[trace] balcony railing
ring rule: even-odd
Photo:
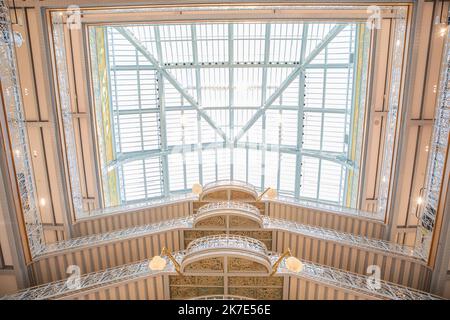
[[[214,235],[196,239],[191,242],[188,246],[186,250],[186,254],[187,256],[200,251],[221,248],[240,249],[249,251],[263,255],[267,255],[267,249],[265,245],[260,241],[256,239],[248,237],[236,235]]]
[[[194,220],[195,222],[200,220],[204,217],[208,216],[216,212],[227,211],[225,212],[230,213],[233,211],[238,211],[242,214],[247,216],[252,219],[257,220],[261,226],[263,222],[262,217],[258,208],[252,205],[246,203],[233,201],[222,201],[218,202],[209,203],[199,208],[194,216]]]
[[[148,268],[148,260],[144,260],[139,262],[109,269],[81,276],[78,285],[75,285],[69,281],[65,280],[50,283],[36,287],[25,289],[14,294],[2,297],[1,299],[20,300],[32,300],[55,299],[73,295],[79,292],[90,290],[99,287],[136,280],[138,278],[156,276],[160,274],[175,272],[173,264],[169,262],[164,270],[160,271],[153,271]],[[304,261],[304,266],[302,271],[298,273],[289,272],[283,261],[279,268],[279,275],[286,275],[313,280],[323,284],[346,289],[359,293],[364,296],[371,298],[402,300],[436,300],[441,298],[428,293],[389,283],[384,281],[380,281],[380,287],[372,286],[368,284],[368,277],[359,275]],[[174,254],[176,261],[182,261],[185,256],[185,252],[181,251]],[[272,264],[278,259],[279,254],[269,253],[269,258]]]
[[[362,247],[373,250],[377,250],[392,253],[408,256],[424,260],[426,257],[425,251],[421,248],[414,248],[400,245],[395,243],[382,240],[369,238],[348,233],[340,232],[330,229],[326,229],[309,225],[302,224],[295,222],[286,220],[264,217],[264,227],[271,229],[277,229],[300,234],[343,243],[347,243],[353,246]]]
[[[248,183],[244,181],[236,180],[218,180],[205,184],[203,187],[204,192],[205,190],[217,187],[228,186],[235,186],[245,188],[250,190],[254,192],[257,192],[256,188],[251,184]]]

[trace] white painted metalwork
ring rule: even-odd
[[[445,179],[445,167],[449,160],[446,158],[449,146],[450,122],[450,93],[449,89],[450,79],[450,39],[449,26],[447,25],[445,29],[445,35],[446,39],[443,54],[442,70],[440,78],[439,93],[436,109],[432,140],[430,148],[430,155],[428,160],[427,177],[425,188],[425,201],[421,208],[420,219],[420,228],[418,228],[416,236],[416,245],[427,246],[427,256],[429,253],[436,217],[439,207],[439,203],[445,195],[442,194],[442,184]]]
[[[210,189],[220,187],[226,187],[230,186],[231,187],[235,186],[237,187],[241,187],[245,189],[248,189],[249,192],[256,192],[257,188],[253,185],[244,181],[236,180],[216,180],[218,181],[213,181],[208,183],[203,186],[203,192],[209,191]]]
[[[256,239],[248,237],[235,235],[214,235],[196,239],[190,242],[186,250],[186,256],[191,255],[196,252],[220,248],[232,248],[245,250],[259,254],[267,255],[267,249],[265,245],[260,241]]]
[[[388,254],[408,256],[413,258],[424,259],[426,254],[420,247],[413,248],[378,239],[374,239],[342,232],[298,223],[286,220],[263,217],[263,228],[271,230],[282,230],[326,240],[340,242],[355,247],[359,247],[366,250],[374,250],[384,252]],[[96,246],[102,243],[143,236],[178,229],[188,229],[192,227],[194,223],[194,216],[168,220],[152,224],[145,225],[104,233],[62,241],[48,246],[39,252],[41,254],[56,254],[62,251],[79,249],[83,247]],[[214,205],[211,209],[215,210]],[[206,213],[208,209],[204,209]]]
[[[378,206],[376,211],[380,213],[384,216],[386,212],[389,196],[392,161],[394,154],[394,144],[397,131],[397,127],[398,111],[399,107],[402,82],[403,62],[405,43],[404,39],[407,30],[406,26],[407,12],[407,8],[399,8],[397,12],[399,17],[395,20],[394,41],[395,48],[392,55],[392,67],[391,76],[389,81],[390,85],[389,91],[386,127],[386,135],[384,143],[383,158],[381,170],[380,174],[381,176],[378,195]]]
[[[148,268],[148,259],[140,262],[109,269],[85,275],[80,277],[80,287],[74,288],[66,281],[59,281],[20,291],[14,294],[2,297],[3,300],[31,300],[54,299],[60,298],[84,291],[121,282],[125,282],[135,280],[139,278],[150,277],[160,274],[173,274],[175,270],[173,265],[170,260],[163,271],[153,271]],[[380,281],[381,286],[380,290],[368,285],[368,277],[338,270],[328,267],[308,262],[303,262],[303,270],[298,273],[293,273],[288,271],[283,261],[280,266],[278,271],[279,275],[286,275],[314,280],[325,285],[329,285],[347,289],[360,294],[369,298],[374,298],[400,300],[435,300],[440,298],[431,294],[392,284],[384,281]],[[179,262],[183,260],[185,253],[182,251],[174,254],[175,258]],[[278,259],[279,255],[267,253],[273,264]]]
[[[179,229],[187,229],[192,227],[192,217],[187,217],[162,221],[157,223],[144,225],[120,230],[83,237],[75,238],[69,240],[61,241],[47,245],[39,254],[56,254],[62,251],[65,251],[73,249],[77,249],[88,246],[97,245],[108,242],[124,240],[128,238],[132,238]]]
[[[204,205],[198,209],[195,218],[199,217],[207,213],[217,211],[222,211],[228,209],[243,211],[252,215],[257,218],[261,217],[259,209],[256,207],[247,203],[234,201],[222,201],[218,202],[214,202]]]
[[[380,221],[384,221],[384,214],[381,212],[370,212],[331,204],[318,203],[314,201],[310,201],[301,199],[297,199],[290,197],[278,195],[276,199],[269,201],[287,204],[292,204],[316,210],[321,210],[337,214],[359,217]]]
[[[375,250],[397,255],[396,256],[402,255],[420,259],[425,261],[426,255],[422,246],[412,247],[404,246],[391,242],[359,236],[349,233],[340,232],[330,229],[326,229],[309,225],[301,224],[291,221],[266,217],[264,217],[264,224],[265,228],[272,229],[283,230],[304,235],[337,242],[350,245],[351,246],[364,248],[370,250]]]
[[[101,216],[127,212],[130,211],[134,211],[140,209],[149,208],[153,206],[163,205],[167,205],[179,202],[182,202],[195,200],[198,198],[193,194],[188,193],[184,194],[174,194],[166,197],[151,199],[144,201],[140,201],[120,206],[112,207],[101,209],[91,211],[89,216],[84,219],[89,219],[96,216]],[[80,218],[79,221],[83,221],[83,218]]]
[[[346,115],[352,112],[350,95],[354,64],[351,58],[355,49],[355,31],[357,24],[319,23],[235,23],[152,25],[127,25],[107,28],[110,77],[115,84],[112,88],[115,132],[125,137],[117,139],[117,160],[108,166],[108,170],[123,170],[121,187],[122,203],[138,199],[188,190],[193,182],[205,182],[223,179],[238,179],[254,182],[260,190],[270,184],[284,194],[342,204],[344,192],[328,192],[327,186],[333,179],[335,188],[341,186],[348,168],[345,141],[347,128]],[[318,159],[319,176],[316,182],[310,185],[301,163],[309,159]],[[318,146],[309,130],[319,116],[324,133]],[[326,104],[315,105],[315,84],[324,81],[322,96],[327,96]],[[146,180],[146,174],[158,169],[160,178]],[[322,184],[314,196],[301,190],[309,188],[316,190]],[[146,186],[149,182],[156,193],[149,195]],[[298,121],[305,117],[306,132]],[[148,160],[163,165],[148,167]],[[259,118],[263,116],[265,124],[261,131]],[[305,90],[305,84],[309,84],[310,90]],[[311,143],[302,145],[302,139]],[[339,132],[331,133],[333,127]],[[302,160],[300,153],[307,156]],[[256,151],[250,151],[256,144]]]
[[[284,259],[279,268],[279,274],[285,274],[298,277],[302,277],[328,284],[341,288],[345,288],[362,294],[370,298],[388,299],[397,300],[438,300],[442,298],[428,293],[393,284],[382,280],[380,280],[380,288],[378,289],[374,286],[370,286],[368,283],[368,277],[352,273],[321,265],[303,261],[303,270],[299,273],[295,273],[288,270],[285,265],[285,261]],[[278,255],[274,255],[270,258],[274,262],[278,257]]]
[[[21,91],[18,77],[18,73],[15,50],[15,42],[9,14],[9,9],[5,0],[0,0],[0,74],[4,106],[7,119],[7,126],[9,137],[11,145],[12,156],[14,160],[14,173],[17,180],[22,212],[18,211],[17,214],[23,214],[30,252],[32,257],[36,257],[39,252],[44,248],[45,242],[39,209],[37,205],[35,185],[33,175],[32,163],[30,153]]]

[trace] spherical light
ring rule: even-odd
[[[202,193],[203,189],[202,185],[201,185],[197,183],[196,183],[194,184],[193,184],[192,188],[192,192],[197,195],[200,195]]]
[[[302,271],[303,267],[303,263],[298,259],[295,257],[291,257],[293,256],[286,258],[285,262],[287,269],[292,272],[298,272]]]
[[[149,268],[154,271],[159,271],[164,270],[165,267],[167,263],[165,259],[160,256],[154,256],[150,262],[149,264]]]
[[[277,192],[276,189],[270,188],[267,192],[266,194],[269,199],[273,199],[277,196]]]

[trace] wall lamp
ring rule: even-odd
[[[288,257],[285,262],[286,266],[289,271],[297,273],[302,271],[303,269],[303,263],[297,258],[293,256],[292,255],[290,249],[288,248],[277,260],[273,265],[272,267],[272,271],[269,276],[273,276],[277,271],[280,264],[284,258]]]
[[[180,264],[178,262],[173,256],[169,249],[163,247],[161,253],[161,255],[157,255],[153,257],[149,263],[149,268],[154,271],[161,271],[165,269],[167,262],[162,256],[166,256],[173,264],[177,273],[182,276]]]

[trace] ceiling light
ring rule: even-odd
[[[160,271],[164,270],[167,263],[165,259],[158,255],[153,257],[149,264],[149,268],[154,271]]]

